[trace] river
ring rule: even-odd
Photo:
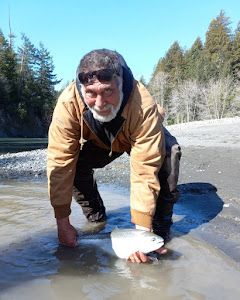
[[[14,153],[12,152],[26,151],[30,150],[46,148],[47,146],[48,141],[47,138],[0,138],[0,154],[6,153],[9,152]]]
[[[95,299],[144,299],[148,300],[153,299],[175,300],[180,299],[239,299],[240,289],[239,281],[240,277],[240,270],[238,265],[217,249],[190,234],[176,232],[172,240],[168,245],[169,253],[150,264],[133,264],[124,260],[116,258],[111,248],[111,243],[109,239],[94,238],[85,239],[81,238],[82,233],[96,230],[87,224],[77,204],[73,202],[71,219],[73,224],[79,232],[78,247],[74,249],[66,248],[58,245],[55,222],[47,194],[47,186],[46,181],[35,181],[3,180],[0,185],[1,190],[0,231],[0,300],[65,299]],[[100,185],[100,191],[102,195],[107,209],[108,221],[102,232],[108,232],[117,226],[130,227],[129,204],[129,194],[128,190],[107,185]],[[175,222],[179,224],[184,219],[186,212],[179,204],[174,217]],[[198,226],[202,226],[200,222]]]

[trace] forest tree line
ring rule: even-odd
[[[57,93],[54,87],[60,82],[54,72],[54,67],[52,59],[49,52],[41,42],[37,48],[31,42],[27,36],[23,34],[21,38],[23,44],[15,51],[14,42],[15,37],[11,33],[7,39],[0,29],[0,113],[2,119],[9,123],[7,128],[17,126],[35,126],[37,121],[41,125],[42,131],[42,135],[47,134],[47,130],[50,122],[53,109],[56,102]]]
[[[173,43],[164,56],[160,59],[155,68],[151,80],[147,85],[152,95],[155,99],[166,111],[166,122],[169,124],[199,120],[218,118],[231,117],[240,115],[240,21],[233,32],[230,26],[230,21],[222,10],[219,15],[211,21],[206,34],[204,44],[198,36],[190,49],[182,49],[177,40]],[[144,84],[144,78],[142,80]]]
[[[240,115],[240,21],[235,30],[231,29],[229,19],[222,10],[219,15],[211,21],[203,43],[198,36],[190,49],[183,49],[176,40],[169,48],[164,57],[160,58],[154,69],[150,82],[146,83],[142,77],[141,80],[148,88],[155,99],[166,111],[166,123],[170,124],[198,120],[229,117]],[[31,127],[34,122],[40,123],[42,130],[41,135],[46,135],[58,94],[54,86],[60,82],[54,72],[53,58],[41,42],[38,47],[34,46],[26,35],[22,34],[22,44],[16,51],[14,44],[15,38],[11,31],[7,38],[0,29],[0,126],[3,127],[1,120],[5,120],[6,131],[18,124],[21,130],[21,124]],[[12,132],[10,135],[19,134]]]

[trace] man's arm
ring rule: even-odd
[[[79,150],[79,138],[80,128],[78,118],[74,104],[72,101],[66,101],[59,100],[54,111],[53,118],[49,131],[48,158],[47,164],[48,186],[51,203],[54,209],[56,220],[57,218],[58,233],[60,242],[69,246],[73,246],[76,242],[76,233],[69,221],[69,216],[71,212],[70,206],[71,206],[73,182],[74,181],[75,171]]]
[[[158,112],[156,104],[153,102],[149,106],[145,107],[140,114],[134,131],[131,136],[132,142],[132,146],[130,155],[131,173],[131,206],[132,222],[138,225],[151,229],[153,216],[155,211],[156,201],[160,190],[160,186],[158,177],[158,173],[163,161],[165,154],[164,138],[163,133],[161,119]]]

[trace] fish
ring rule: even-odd
[[[113,250],[116,256],[123,259],[128,259],[130,255],[138,251],[143,252],[145,255],[158,249],[164,245],[164,240],[159,236],[151,232],[146,231],[137,229],[129,228],[128,229],[122,228],[115,228],[110,234],[111,241]]]

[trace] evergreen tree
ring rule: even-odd
[[[13,45],[9,43],[0,29],[0,87],[1,92],[0,97],[0,107],[6,110],[10,107],[14,110],[17,100],[16,94],[17,88],[17,59],[15,51],[14,53]]]
[[[177,41],[175,41],[170,48],[163,59],[161,59],[156,69],[156,74],[161,71],[162,72],[167,73],[170,77],[170,83],[173,88],[175,86],[184,79],[184,68],[185,70],[183,55],[183,51]]]
[[[239,85],[236,84],[236,80],[240,80],[240,21],[234,35],[232,35],[229,19],[222,10],[219,15],[210,23],[206,36],[206,40],[204,46],[199,36],[195,41],[190,49],[184,52],[176,41],[173,43],[164,57],[160,58],[155,68],[151,79],[148,85],[150,91],[156,100],[163,105],[167,112],[167,121],[171,123],[194,120],[198,120],[202,118],[220,118],[239,114]],[[231,80],[234,75],[235,83]]]
[[[153,77],[151,79],[149,85],[154,96],[161,105],[163,105],[166,112],[170,109],[169,104],[170,106],[169,98],[173,89],[184,79],[185,73],[184,75],[185,70],[184,57],[183,51],[180,46],[176,40],[169,49],[164,57],[160,59],[154,71]],[[162,84],[162,79],[166,77],[168,81],[164,80],[164,84]],[[159,89],[159,92],[156,90]],[[161,82],[161,84],[158,83]],[[159,85],[159,87],[156,86]]]
[[[154,68],[154,70],[150,81],[160,72],[164,72],[165,68],[165,59],[166,61],[165,57],[161,58],[160,58],[157,64]]]
[[[1,74],[0,75],[0,110],[2,109],[6,110],[7,108],[8,103],[10,98],[10,88],[8,83],[5,77]]]
[[[14,35],[10,32],[8,41],[0,29],[0,114],[6,116],[1,123],[5,131],[9,132],[13,129],[18,131],[29,126],[36,129],[36,134],[42,135],[46,134],[57,95],[54,86],[61,81],[56,80],[52,58],[46,48],[41,43],[39,50],[34,46],[26,35],[22,34],[22,43],[17,52],[14,49]],[[7,127],[9,120],[14,120],[14,124],[12,124],[12,129]]]
[[[221,11],[217,18],[212,20],[207,31],[206,36],[205,48],[206,54],[209,60],[208,71],[208,80],[212,77],[216,79],[225,77],[230,74],[231,70],[231,31],[229,26],[230,22],[229,23],[229,18],[225,16],[225,12]]]
[[[49,52],[41,42],[40,47],[37,53],[37,66],[38,66],[36,78],[37,87],[38,95],[37,94],[38,102],[38,112],[41,118],[47,118],[47,117],[53,109],[56,99],[56,92],[54,88],[55,85],[61,82],[61,80],[57,80],[56,75],[54,72],[54,67],[52,59]]]
[[[184,54],[185,64],[185,79],[192,80],[196,80],[200,82],[206,81],[205,80],[205,67],[207,64],[204,54],[203,48],[203,44],[200,38],[198,37],[195,41],[190,49],[191,50],[186,51],[185,56]]]
[[[22,37],[23,45],[18,50],[19,69],[18,92],[18,99],[19,111],[22,119],[26,118],[35,109],[36,105],[37,93],[36,94],[37,89],[36,82],[35,77],[36,79],[36,68],[37,50],[26,35],[23,34]]]
[[[240,81],[240,22],[239,22],[236,29],[235,34],[232,45],[232,59],[231,66],[233,75],[236,80]]]

